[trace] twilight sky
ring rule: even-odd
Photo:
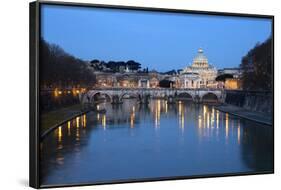
[[[125,10],[76,7],[53,5],[43,5],[41,14],[41,36],[50,43],[54,43],[60,46],[67,52],[75,56],[84,60],[88,60],[97,59],[107,61],[123,61],[134,60],[141,63],[142,67],[146,67],[160,71],[166,71],[174,69],[181,69],[190,64],[197,53],[198,48],[202,47],[210,63],[217,68],[236,67],[240,64],[242,57],[259,42],[265,41],[271,35],[271,20],[269,19],[202,15],[171,13],[166,13]]]

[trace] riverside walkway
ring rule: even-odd
[[[254,121],[260,123],[272,126],[273,122],[273,116],[270,114],[259,112],[249,110],[239,107],[227,104],[223,104],[215,107],[217,110],[231,114],[242,118]]]

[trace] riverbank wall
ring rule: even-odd
[[[272,92],[270,91],[248,91],[232,90],[229,90],[225,91],[225,103],[230,105],[237,106],[239,107],[250,111],[259,112],[267,114],[271,114],[273,110],[272,105],[273,107],[273,99]]]

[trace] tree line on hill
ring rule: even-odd
[[[148,72],[148,68],[146,68],[141,71],[141,64],[133,60],[126,61],[109,61],[107,62],[95,59],[89,62],[92,68],[96,71],[111,72],[123,72],[127,69],[131,71],[140,72]]]

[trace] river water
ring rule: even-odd
[[[95,183],[126,180],[166,177],[189,176],[216,174],[269,172],[273,170],[273,130],[271,126],[266,126],[252,122],[215,110],[213,106],[180,101],[175,104],[169,104],[164,100],[151,100],[149,105],[140,105],[133,99],[127,99],[120,105],[113,106],[108,103],[102,103],[98,105],[98,109],[107,109],[106,114],[99,114],[91,112],[66,123],[47,136],[41,144],[40,180],[42,185],[57,185],[81,183]]]

